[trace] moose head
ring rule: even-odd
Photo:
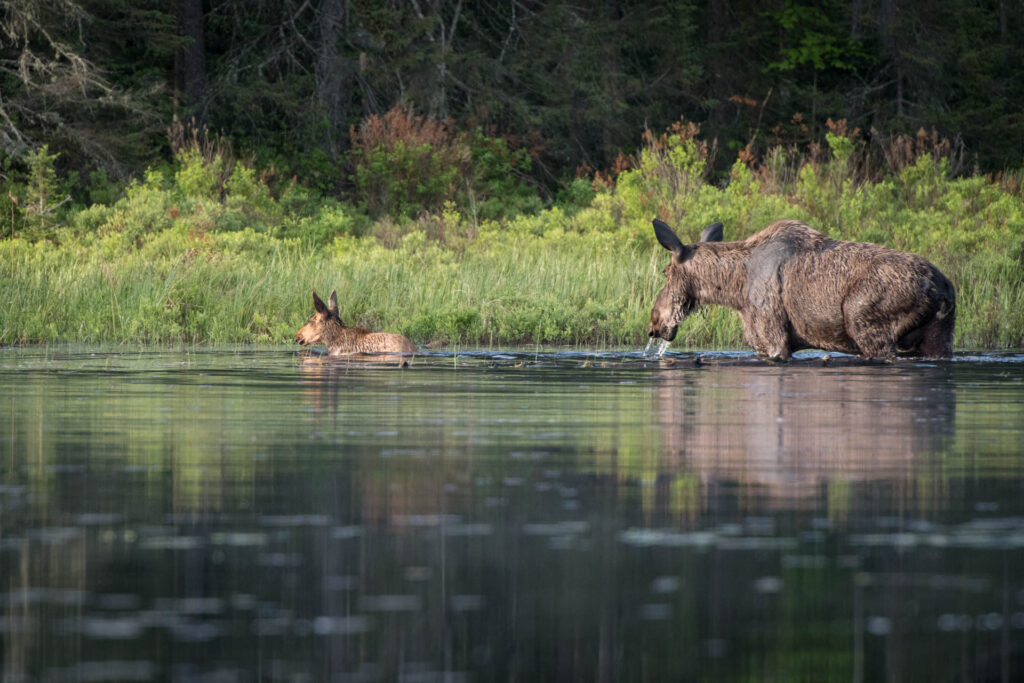
[[[337,295],[335,290],[329,295],[329,304],[325,304],[314,291],[312,295],[315,311],[306,324],[296,334],[295,341],[303,346],[327,343],[328,338],[335,336],[340,329],[344,327],[338,312]]]
[[[656,297],[650,316],[649,337],[656,337],[671,342],[675,338],[679,326],[685,318],[700,302],[697,282],[703,275],[694,266],[694,257],[699,247],[698,245],[685,245],[665,222],[655,219],[653,225],[657,239],[664,248],[672,253],[672,259],[665,269],[666,284]],[[706,227],[701,233],[700,243],[721,242],[723,235],[723,223],[717,222]]]

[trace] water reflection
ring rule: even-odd
[[[743,355],[671,356],[673,366],[635,354],[534,352],[429,354],[405,369],[350,363],[306,363],[290,351],[60,351],[27,349],[0,353],[0,655],[4,681],[97,680],[751,680],[1013,680],[1024,673],[1019,643],[1024,639],[1024,469],[1019,446],[1024,426],[1024,363],[1003,357],[933,365],[804,362],[770,367]]]
[[[658,416],[663,437],[660,462],[698,475],[703,483],[729,481],[745,488],[755,504],[816,507],[830,484],[848,485],[852,481],[881,480],[905,482],[913,479],[915,465],[926,468],[928,457],[946,451],[955,433],[956,396],[951,364],[939,366],[848,366],[839,368],[742,366],[711,368],[695,374],[669,370],[657,373],[652,409]]]

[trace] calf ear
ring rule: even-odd
[[[329,308],[330,312],[338,313],[337,297],[336,290],[332,290],[329,299]]]
[[[314,307],[318,313],[328,313],[328,308],[324,303],[314,291],[312,296],[313,296]]]
[[[700,242],[719,242],[723,240],[723,224],[720,222],[716,222],[709,225],[701,232]]]
[[[689,248],[684,245],[668,225],[659,219],[653,219],[654,230],[659,243],[667,250],[673,253],[674,260],[680,262],[688,256],[689,252]]]

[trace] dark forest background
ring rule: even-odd
[[[193,136],[204,126],[255,167],[298,179],[321,194],[341,198],[355,190],[351,150],[375,143],[363,122],[401,106],[408,122],[438,121],[434,136],[475,130],[480,140],[503,140],[502,153],[529,154],[529,162],[517,166],[523,179],[548,198],[576,175],[613,168],[620,154],[634,152],[644,130],[660,131],[682,118],[699,124],[702,138],[712,143],[714,167],[726,170],[741,152],[755,157],[776,144],[798,147],[822,140],[828,119],[842,120],[864,140],[933,129],[960,149],[964,173],[992,173],[1021,166],[1024,150],[1024,0],[864,0],[815,2],[724,0],[657,2],[625,0],[175,0],[4,0],[0,30],[0,174],[23,172],[31,152],[46,144],[61,177],[81,178],[80,187],[100,195],[104,183],[122,183],[149,166],[172,158],[174,137],[167,134],[175,116]]]

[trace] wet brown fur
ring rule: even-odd
[[[328,355],[335,356],[360,353],[367,354],[407,354],[416,353],[418,349],[409,339],[402,335],[383,332],[373,332],[361,327],[346,326],[340,318],[338,311],[336,291],[332,291],[327,305],[313,292],[314,307],[316,311],[304,327],[297,332],[295,341],[303,346],[321,344],[326,346]]]
[[[955,312],[955,293],[952,283],[924,258],[875,244],[833,240],[797,220],[781,220],[743,241],[721,242],[721,223],[706,228],[699,244],[683,245],[665,223],[655,220],[655,231],[662,245],[673,252],[673,259],[665,269],[666,283],[652,308],[649,335],[672,341],[687,312],[702,304],[721,304],[740,312],[747,343],[763,357],[784,360],[797,350],[812,348],[856,354],[871,358],[890,358],[897,355],[951,358]]]

